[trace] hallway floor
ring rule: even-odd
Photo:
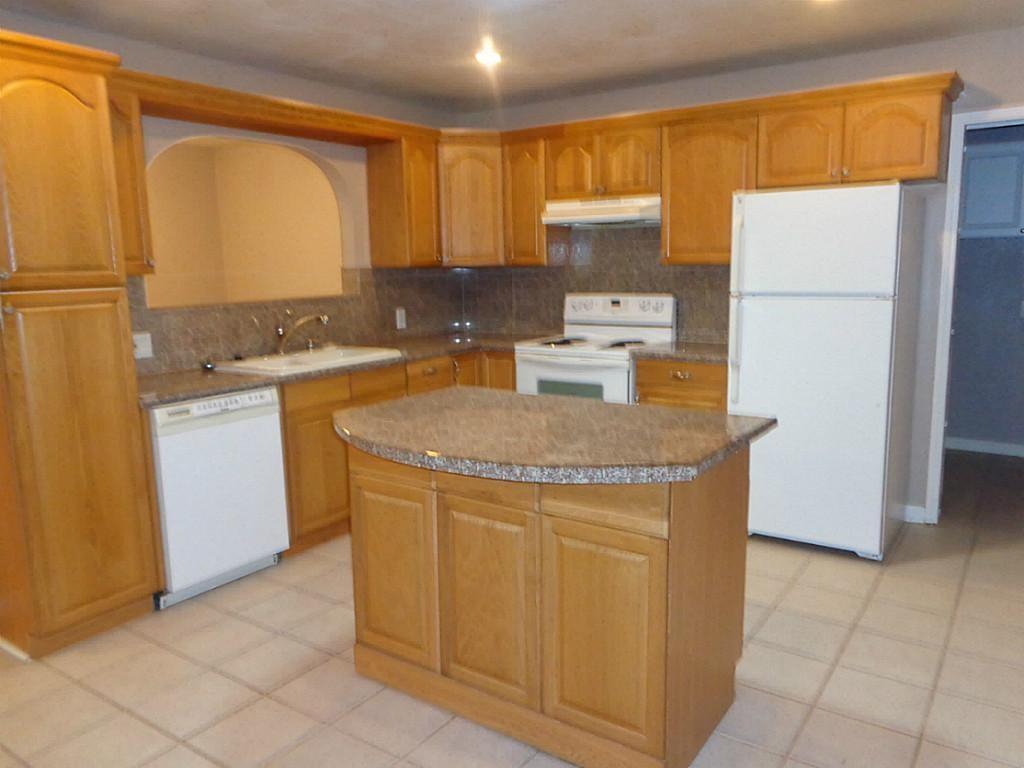
[[[739,667],[736,702],[694,765],[698,768],[1024,768],[1024,460],[950,454],[943,522],[939,527],[906,526],[892,555],[881,565],[818,549],[757,538],[750,540],[745,653]],[[0,653],[0,766],[201,768],[205,766],[317,766],[321,768],[556,768],[565,764],[522,744],[357,676],[351,662],[354,637],[349,541],[347,536],[285,561],[281,565],[36,662],[23,663]]]

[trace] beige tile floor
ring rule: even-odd
[[[953,455],[950,459],[944,521],[939,527],[908,526],[885,566],[822,550],[760,539],[750,540],[746,646],[738,671],[737,701],[695,763],[698,768],[1024,768],[1024,462]],[[522,744],[358,676],[352,664],[353,625],[349,541],[342,538],[190,602],[146,618],[38,662],[25,663],[0,655],[0,768],[25,765],[112,768],[274,765],[355,768],[554,768],[567,765]]]

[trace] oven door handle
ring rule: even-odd
[[[526,363],[548,365],[553,365],[566,368],[607,368],[616,370],[629,369],[629,364],[624,365],[622,361],[579,358],[568,359],[564,358],[557,359],[546,356],[535,356],[527,354],[516,354],[516,364]]]

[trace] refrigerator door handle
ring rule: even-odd
[[[740,358],[742,323],[741,319],[742,305],[742,297],[737,296],[733,300],[733,304],[731,308],[728,338],[728,354],[730,370],[729,381],[729,401],[733,404],[737,403],[739,398]]]
[[[742,291],[743,226],[744,222],[743,211],[743,198],[742,193],[734,193],[733,199],[731,275],[730,293],[737,294]]]

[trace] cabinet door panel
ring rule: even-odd
[[[537,514],[443,493],[439,498],[439,549],[441,612],[442,672],[449,676],[525,706],[540,709],[539,632],[539,526]]]
[[[486,387],[493,388],[516,391],[516,373],[514,352],[486,352]]]
[[[47,635],[146,597],[157,589],[155,545],[148,494],[126,298],[122,289],[9,294],[3,298],[3,347],[18,470],[24,506],[39,633]]]
[[[756,184],[757,120],[751,117],[702,123],[678,124],[665,128],[663,145],[664,187],[662,227],[666,264],[725,264],[731,260],[732,200],[734,191],[754,188]]]
[[[433,670],[439,667],[435,516],[433,494],[431,490],[352,475],[352,522],[354,587],[357,593],[356,627],[358,641]]]
[[[451,360],[454,373],[454,384],[461,386],[481,386],[483,382],[483,357],[481,352],[472,352],[456,356]]]
[[[411,266],[431,266],[441,261],[441,255],[438,240],[437,165],[436,144],[429,141],[404,139],[404,165],[409,257]]]
[[[659,757],[664,752],[666,587],[666,541],[568,520],[545,518],[543,527],[543,710],[551,716]]]
[[[334,431],[333,414],[335,410],[344,407],[347,403],[337,403],[293,417],[289,417],[286,424],[290,506],[292,514],[292,527],[291,538],[293,546],[300,545],[303,539],[349,518],[348,468],[346,446]]]
[[[828,106],[766,113],[759,116],[758,173],[757,183],[759,187],[771,187],[839,183],[841,171],[844,109],[842,105]]]
[[[592,134],[586,134],[547,140],[545,149],[546,165],[546,199],[569,199],[594,196],[595,192],[596,170],[596,137]]]
[[[506,145],[503,149],[504,179],[505,251],[507,264],[514,266],[534,266],[546,264],[546,232],[541,220],[544,204],[544,142],[539,140]]]
[[[726,411],[727,366],[723,364],[695,363],[648,360],[639,360],[636,365],[637,390],[639,403],[665,405]]]
[[[444,258],[446,264],[472,266],[501,264],[503,260],[503,231],[501,165],[501,150],[499,145],[472,145],[442,144],[440,148],[441,212]]]
[[[844,147],[844,180],[853,181],[935,178],[943,176],[944,168],[940,167],[940,161],[945,159],[940,149],[944,119],[948,119],[948,113],[944,113],[945,98],[940,92],[879,98],[849,102],[846,107]]]
[[[148,211],[148,202],[141,116],[138,97],[134,93],[121,92],[112,89],[110,93],[110,113],[119,210],[125,267],[129,275],[151,274],[154,270]]]
[[[661,166],[659,149],[660,133],[657,126],[606,131],[601,133],[599,139],[599,177],[598,193],[610,195],[656,194],[660,191]]]
[[[1,271],[11,276],[0,283],[7,290],[112,286],[124,282],[108,102],[105,81],[102,76],[0,58],[0,206],[0,238],[7,247]]]

